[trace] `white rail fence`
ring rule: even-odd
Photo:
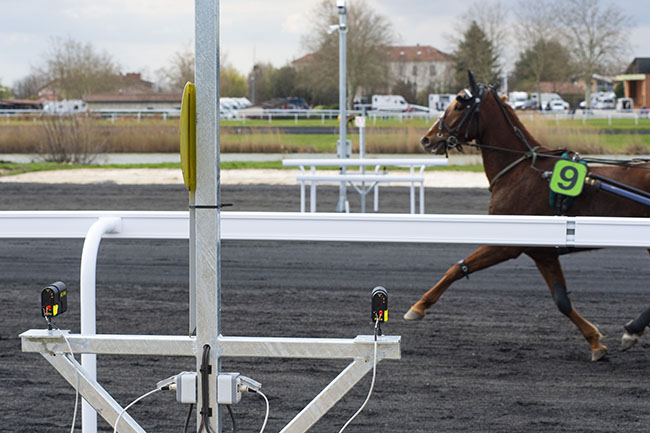
[[[251,109],[238,111],[226,111],[221,113],[221,119],[241,121],[244,125],[249,120],[259,119],[266,120],[272,125],[273,120],[286,119],[293,119],[296,125],[300,119],[320,119],[323,125],[326,120],[337,119],[338,110],[300,110],[278,109]],[[632,119],[637,126],[640,119],[649,119],[648,111],[639,109],[622,112],[613,110],[594,110],[587,112],[580,110],[573,112],[566,111],[558,112],[547,111],[543,112],[518,112],[520,117],[528,120],[540,116],[558,121],[569,119],[579,119],[584,123],[591,119],[607,119],[610,126],[618,120],[623,119]],[[144,118],[152,117],[177,120],[180,115],[180,110],[174,109],[125,109],[104,109],[89,111],[85,114],[95,117],[107,118],[113,122],[118,118],[135,118],[139,121]],[[376,124],[377,119],[396,119],[402,122],[409,119],[418,118],[423,118],[429,121],[438,117],[442,113],[437,111],[413,111],[409,112],[379,111],[372,110],[365,113],[368,118],[369,124]],[[29,118],[36,119],[47,114],[41,110],[30,110],[0,109],[0,118],[5,118],[8,122],[12,117]],[[348,114],[362,115],[362,111],[352,110]],[[68,115],[71,113],[53,113],[61,115]]]
[[[650,247],[650,219],[638,218],[449,215],[360,214],[240,212],[221,213],[221,239],[230,240],[338,241],[373,242],[458,243],[508,245],[598,247]],[[83,353],[81,366],[72,358],[48,356],[52,353],[65,353],[67,349],[62,337],[43,330],[31,330],[21,334],[23,351],[41,353],[70,383],[81,391],[88,409],[82,416],[89,419],[93,406],[113,426],[122,407],[96,381],[96,353],[129,354],[194,355],[195,337],[167,336],[125,336],[95,335],[95,276],[98,249],[102,238],[121,239],[189,239],[189,212],[60,211],[0,211],[0,238],[84,238],[80,273],[81,335],[69,335],[70,343],[76,353]],[[353,340],[333,339],[277,339],[242,337],[220,337],[219,344],[225,356],[299,357],[306,358],[352,358],[352,363],[283,428],[282,432],[305,432],[369,371],[369,363],[364,361],[372,347],[372,338],[360,336]],[[400,337],[381,337],[379,359],[400,359]],[[135,420],[127,414],[120,420],[120,431],[144,432]]]
[[[640,218],[530,216],[459,215],[359,214],[280,212],[222,212],[221,239],[309,241],[411,242],[418,243],[469,243],[473,244],[587,247],[650,247],[650,219]],[[116,230],[103,234],[103,238],[120,239],[189,239],[189,219],[187,212],[95,211],[2,211],[0,215],[0,238],[85,238],[93,225],[101,218],[115,218]]]

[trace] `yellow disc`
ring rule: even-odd
[[[196,89],[193,83],[188,82],[185,86],[182,98],[180,120],[180,145],[181,165],[185,186],[190,191],[194,191],[196,184]]]

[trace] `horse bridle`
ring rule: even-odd
[[[439,118],[439,126],[437,135],[438,139],[443,137],[443,130],[448,133],[448,137],[440,143],[445,144],[445,154],[448,155],[448,150],[456,148],[462,152],[462,145],[473,145],[468,142],[470,128],[473,122],[475,126],[475,132],[478,133],[478,123],[480,107],[489,91],[484,84],[478,84],[478,95],[474,96],[468,88],[464,90],[465,96],[458,95],[456,98],[457,101],[456,110],[466,109],[459,123],[452,129],[445,123],[446,110]],[[458,140],[458,134],[465,123],[468,124],[465,131],[465,141]]]

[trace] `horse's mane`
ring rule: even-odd
[[[528,130],[521,121],[513,108],[508,104],[502,101],[501,102],[505,109],[513,125],[520,129],[525,136],[531,146],[539,146],[539,149],[543,151],[553,151],[554,149],[544,145],[535,138]],[[495,102],[499,105],[499,100]]]

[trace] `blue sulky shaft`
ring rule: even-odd
[[[625,190],[625,189],[615,186],[609,184],[592,178],[587,176],[585,180],[587,184],[603,190],[612,194],[620,196],[644,205],[646,206],[650,206],[650,199],[639,194]]]

